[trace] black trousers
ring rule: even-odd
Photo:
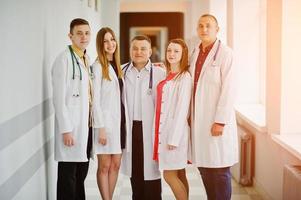
[[[143,140],[143,136],[142,121],[133,121],[132,132],[132,176],[130,180],[131,180],[132,193],[132,199],[135,200],[161,200],[161,179],[151,180],[144,180],[144,159]]]
[[[89,161],[85,162],[58,162],[58,168],[57,191],[57,200],[85,200],[85,191],[84,182],[88,172],[89,165]],[[87,148],[87,158],[89,159],[92,146],[92,128],[89,128],[89,134]]]

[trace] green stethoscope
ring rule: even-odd
[[[72,80],[75,80],[75,66],[74,59],[78,67],[80,74],[80,82],[82,79],[82,73],[79,61],[78,60],[76,57],[74,52],[71,46],[70,44],[68,47],[71,55],[72,65],[73,71],[72,76]],[[88,72],[91,79],[94,79],[94,75],[92,66],[90,66],[89,69],[90,69],[89,72]],[[76,93],[71,96],[78,97],[80,96],[79,92]]]
[[[80,80],[82,80],[82,73],[79,61],[78,60],[76,57],[74,52],[71,46],[71,45],[68,46],[71,56],[73,70],[72,77],[72,80],[76,79],[75,78],[75,66],[74,59],[78,67],[80,74]],[[90,68],[89,75],[92,80],[94,77],[93,69],[91,65],[89,68]]]

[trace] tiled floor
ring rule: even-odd
[[[190,200],[206,200],[206,194],[201,180],[197,170],[192,167],[187,167],[187,175],[189,183],[190,192],[189,197]],[[85,183],[86,185],[86,190],[87,200],[101,200],[100,194],[97,185],[96,180],[96,176],[97,162],[91,160],[90,165],[89,173]],[[242,187],[233,180],[232,183],[232,200],[263,200],[256,192],[253,188]],[[118,179],[117,186],[115,190],[113,200],[131,200],[131,188],[129,179],[121,174],[120,174]],[[163,200],[173,200],[175,199],[168,185],[162,180]]]

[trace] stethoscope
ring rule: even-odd
[[[78,67],[80,75],[80,82],[82,79],[82,73],[79,61],[78,60],[76,57],[74,52],[71,46],[70,44],[68,47],[71,55],[72,65],[73,72],[72,73],[72,80],[75,80],[75,66],[74,59]],[[94,75],[92,66],[89,66],[89,75],[91,79],[94,79]],[[80,96],[79,93],[75,93],[77,94],[74,94],[71,96],[78,97]]]
[[[150,73],[149,84],[147,94],[150,95],[152,94],[153,78],[153,64],[151,63],[150,69]],[[122,70],[124,70],[124,78],[125,76],[127,71],[131,63],[130,61],[129,63],[128,63],[124,66]]]
[[[213,61],[212,65],[215,66],[216,66],[216,58],[220,48],[221,41],[219,40],[218,39],[218,44],[217,49],[214,55],[213,60]]]
[[[82,73],[79,61],[78,60],[76,57],[74,52],[71,46],[70,44],[68,47],[71,55],[73,70],[72,76],[72,80],[76,79],[75,78],[75,68],[74,59],[78,67],[80,74],[80,80],[82,80]],[[94,75],[92,66],[89,66],[89,75],[91,79],[94,79]]]

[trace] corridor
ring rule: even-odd
[[[164,61],[166,45],[169,40],[176,38],[184,39],[191,54],[200,41],[197,31],[199,17],[207,12],[216,16],[219,26],[217,38],[234,51],[233,62],[238,69],[237,98],[235,109],[237,124],[239,147],[239,161],[232,169],[232,200],[290,200],[301,199],[301,125],[301,91],[301,64],[299,47],[301,46],[301,0],[295,0],[86,0],[0,0],[0,43],[0,161],[0,200],[56,200],[57,163],[54,158],[55,147],[54,143],[55,137],[52,77],[51,72],[56,56],[72,43],[68,37],[70,21],[75,18],[83,18],[90,22],[91,40],[86,50],[93,63],[97,59],[96,36],[101,27],[109,27],[115,32],[120,51],[120,58],[122,65],[129,61],[129,46],[131,38],[140,34],[148,35],[153,45],[153,62]],[[206,200],[206,195],[199,174],[195,168],[188,166],[187,173],[190,189],[190,200]],[[96,161],[91,161],[89,173],[86,182],[87,200],[101,200],[96,181]],[[131,188],[129,178],[120,175],[114,195],[114,200],[131,200]],[[163,182],[163,200],[174,200],[171,189]],[[243,187],[233,179],[253,185],[251,187]],[[212,67],[209,74],[213,74],[220,71]]]
[[[204,187],[200,179],[200,177],[196,169],[191,166],[187,168],[187,179],[188,177],[190,191],[189,200],[207,200],[206,195]],[[100,194],[97,185],[96,178],[96,174],[97,162],[91,160],[90,165],[89,173],[85,183],[86,189],[87,200],[100,200]],[[238,184],[232,179],[232,189],[233,193],[232,196],[232,200],[263,200],[260,196],[253,188],[249,187],[243,187]],[[129,179],[121,174],[120,173],[119,177],[113,200],[131,200],[131,188]],[[173,200],[175,199],[170,189],[167,184],[163,180],[163,185],[162,189],[163,193],[162,198],[164,200]]]

